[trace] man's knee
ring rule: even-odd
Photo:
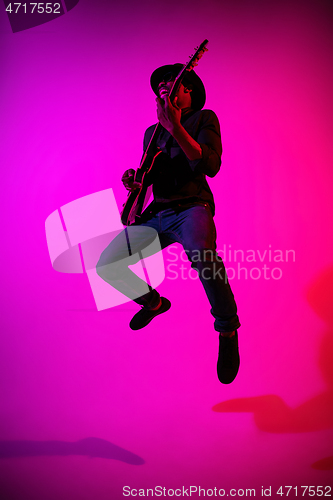
[[[118,279],[121,273],[120,272],[120,267],[119,262],[110,260],[106,262],[103,258],[103,254],[102,254],[96,266],[96,272],[99,277],[106,281],[114,280]]]

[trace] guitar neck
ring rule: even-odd
[[[141,166],[147,157],[152,157],[155,155],[156,151],[156,145],[157,139],[162,129],[162,125],[158,122],[156,126],[155,127],[153,134],[148,145],[141,163]]]

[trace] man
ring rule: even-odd
[[[206,99],[205,89],[201,80],[193,70],[188,73],[180,86],[175,99],[171,103],[169,96],[174,80],[182,68],[181,64],[163,66],[155,70],[151,77],[151,86],[157,97],[157,118],[163,128],[156,145],[163,151],[158,157],[150,174],[153,187],[154,201],[150,206],[144,222],[137,226],[130,226],[132,250],[139,251],[143,244],[143,240],[148,241],[151,235],[148,230],[157,230],[162,249],[175,242],[181,243],[193,267],[197,271],[211,305],[211,312],[215,320],[214,327],[219,333],[219,354],[217,366],[218,379],[223,383],[230,384],[236,376],[239,368],[238,338],[237,329],[240,325],[234,298],[227,279],[223,263],[216,251],[216,231],[213,219],[215,209],[213,196],[205,176],[214,177],[220,169],[222,149],[219,123],[214,111],[202,110]],[[102,254],[97,267],[97,272],[103,279],[142,306],[141,310],[131,319],[130,326],[133,330],[141,329],[158,315],[167,311],[171,305],[167,298],[160,297],[157,291],[150,289],[147,294],[147,284],[141,280],[123,264],[129,238],[126,230],[112,241]],[[129,192],[138,187],[134,182],[134,170],[127,170],[121,179]],[[155,127],[154,125],[146,130],[144,138],[144,149],[147,148]]]

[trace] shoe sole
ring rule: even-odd
[[[171,305],[171,303],[167,298],[161,297],[162,303],[161,307],[156,312],[152,311],[154,313],[145,323],[138,327],[133,327],[132,322],[132,320],[129,325],[131,329],[135,331],[143,328],[149,324],[152,320],[153,319],[160,314],[161,314],[168,311],[170,309]]]

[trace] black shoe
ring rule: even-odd
[[[154,310],[150,310],[143,307],[139,312],[135,314],[131,321],[129,325],[132,330],[138,330],[145,327],[154,317],[169,310],[171,306],[171,304],[169,300],[161,296],[162,303],[158,309]]]
[[[236,377],[239,369],[240,361],[238,346],[238,335],[236,330],[234,335],[230,337],[219,335],[219,355],[217,365],[217,373],[219,381],[224,384],[230,384]]]

